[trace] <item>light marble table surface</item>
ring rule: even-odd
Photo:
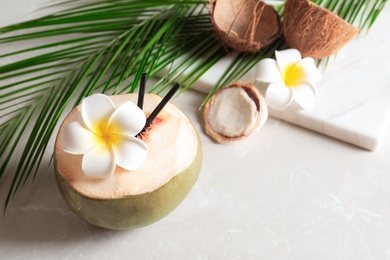
[[[371,152],[273,118],[269,119],[261,131],[242,141],[225,145],[215,144],[206,136],[198,107],[205,95],[191,90],[172,101],[186,112],[198,130],[203,144],[204,157],[202,170],[196,185],[184,202],[171,214],[159,222],[147,227],[128,231],[112,231],[94,227],[82,221],[67,208],[57,189],[52,166],[47,167],[50,157],[50,151],[46,156],[34,184],[28,182],[14,198],[6,214],[0,221],[0,259],[390,259],[390,128],[381,147]],[[7,1],[1,0],[0,19],[1,25],[34,17],[31,12],[44,1],[34,0]],[[10,182],[10,176],[0,181],[0,199],[6,195],[5,184]]]

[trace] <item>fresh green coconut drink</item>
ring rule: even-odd
[[[54,157],[57,183],[60,191],[70,209],[83,219],[92,224],[109,229],[127,229],[145,226],[160,220],[176,208],[190,192],[200,172],[202,157],[201,143],[197,132],[188,117],[179,109],[172,104],[161,105],[161,97],[151,94],[145,94],[142,109],[136,106],[138,95],[134,94],[111,96],[97,94],[84,99],[82,104],[73,109],[61,125],[56,141]],[[155,108],[159,106],[164,106],[156,117]],[[152,113],[154,118],[147,122]]]

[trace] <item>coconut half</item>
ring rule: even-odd
[[[250,82],[235,82],[223,88],[213,95],[213,96],[205,105],[203,114],[205,123],[205,129],[207,134],[219,143],[225,143],[240,140],[247,137],[263,126],[268,117],[268,110],[265,100],[255,87]]]
[[[311,57],[315,59],[322,59],[338,52],[341,48],[358,34],[359,30],[335,14],[326,9],[321,7],[314,3],[308,0],[287,0],[285,7],[283,25],[283,31],[286,42],[289,47],[298,49],[301,53],[303,57]]]
[[[149,149],[145,160],[139,169],[132,171],[128,171],[117,166],[113,175],[107,179],[95,179],[84,175],[81,169],[82,156],[69,154],[63,151],[61,140],[63,128],[71,122],[81,121],[81,105],[73,109],[61,125],[56,141],[54,155],[57,184],[66,202],[72,211],[88,222],[101,227],[112,229],[126,229],[144,226],[157,221],[167,215],[180,204],[190,191],[194,184],[200,171],[202,159],[202,150],[200,141],[197,133],[191,122],[184,113],[172,104],[168,103],[155,119],[150,126],[140,137],[147,145]],[[162,99],[158,95],[147,94],[144,98],[143,110],[146,115],[150,114]],[[137,102],[138,95],[134,94],[110,96],[116,107],[128,101]]]
[[[210,11],[211,21],[216,35],[222,43],[222,44],[240,52],[248,52],[252,53],[257,52],[264,47],[268,45],[281,35],[281,29],[280,20],[278,15],[272,6],[268,5],[264,2],[259,0],[211,0],[209,9]]]

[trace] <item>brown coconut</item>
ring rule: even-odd
[[[210,0],[210,15],[214,30],[217,36],[224,46],[227,46],[239,52],[248,52],[252,53],[257,52],[262,48],[268,45],[281,35],[281,29],[280,20],[278,15],[272,6],[268,5],[262,1],[258,0]]]
[[[204,107],[203,115],[205,123],[205,129],[207,134],[219,143],[225,143],[240,140],[247,137],[257,130],[260,129],[268,118],[268,109],[264,98],[254,86],[249,82],[235,82],[223,88],[214,94]]]
[[[324,8],[323,8],[308,0],[287,0],[284,13],[283,27],[285,40],[289,47],[298,49],[301,53],[303,57],[311,57],[315,59],[321,59],[336,53],[342,47],[356,36],[359,30],[335,14]]]

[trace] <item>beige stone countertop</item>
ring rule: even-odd
[[[390,128],[387,132],[388,137],[377,151],[371,152],[278,120],[271,117],[259,132],[242,141],[224,145],[216,144],[205,134],[199,107],[206,95],[190,90],[172,101],[190,117],[199,132],[203,146],[204,156],[202,170],[198,180],[190,194],[179,207],[164,219],[147,227],[126,231],[116,231],[101,229],[85,223],[68,209],[57,188],[54,176],[53,164],[47,167],[51,154],[47,153],[34,184],[28,181],[12,201],[6,215],[0,219],[0,259],[338,259],[390,259]],[[30,13],[38,7],[42,0],[3,1],[0,11],[0,24],[3,25],[33,17]],[[5,184],[10,182],[11,178],[6,176],[0,183],[0,198],[4,198],[7,192]]]

